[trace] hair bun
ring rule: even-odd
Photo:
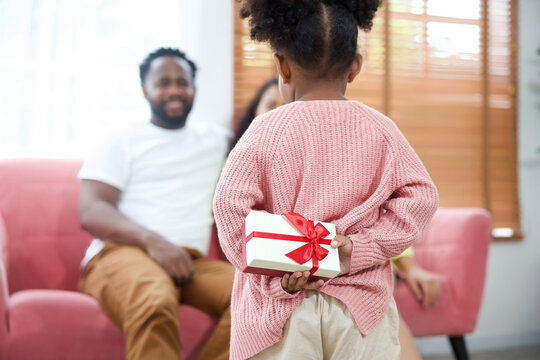
[[[286,42],[291,39],[292,33],[300,21],[315,12],[320,8],[320,2],[311,0],[273,0],[269,1],[257,0],[243,2],[240,11],[240,18],[249,18],[250,29],[250,35],[252,39],[259,41],[264,41],[269,40],[271,36],[275,42]],[[281,34],[276,38],[275,33]]]
[[[382,3],[382,0],[325,0],[329,4],[340,4],[353,14],[355,17],[359,27],[364,30],[367,31],[371,30],[373,23],[373,19],[375,16],[377,10]]]

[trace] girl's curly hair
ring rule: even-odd
[[[320,77],[342,75],[350,68],[357,50],[358,27],[365,31],[369,31],[373,25],[373,19],[382,0],[238,0],[241,2],[240,17],[249,19],[250,31],[251,38],[258,41],[268,41],[273,48],[280,54],[289,57],[296,63],[307,70],[315,70]]]

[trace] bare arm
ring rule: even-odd
[[[439,299],[441,292],[441,286],[436,276],[418,265],[413,257],[404,256],[395,260],[396,265],[404,272],[406,282],[419,301],[421,301],[423,307],[427,308],[435,304]]]
[[[98,238],[107,240],[126,245],[138,246],[166,270],[177,282],[182,283],[190,278],[193,270],[191,259],[185,250],[180,247],[174,245],[158,234],[130,220],[117,210],[117,205],[120,194],[120,190],[103,182],[91,180],[82,180],[79,203],[79,215],[82,228]]]

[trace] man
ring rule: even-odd
[[[229,263],[204,258],[201,254],[208,250],[212,221],[211,206],[214,187],[222,165],[227,143],[226,134],[185,123],[194,100],[196,67],[180,50],[162,48],[148,55],[139,67],[143,93],[151,108],[151,121],[114,136],[101,145],[95,155],[88,159],[81,169],[80,216],[82,227],[96,237],[88,249],[83,263],[84,271],[79,285],[80,290],[96,298],[109,317],[121,328],[126,337],[126,359],[179,359],[181,350],[178,325],[178,303],[185,303],[194,306],[219,319],[216,329],[199,356],[205,359],[228,359],[230,324],[229,305],[234,272]]]

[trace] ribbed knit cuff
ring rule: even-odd
[[[350,274],[366,269],[378,263],[383,263],[389,260],[377,252],[374,248],[374,244],[362,234],[358,233],[359,234],[348,235],[352,242],[352,248],[350,268]]]

